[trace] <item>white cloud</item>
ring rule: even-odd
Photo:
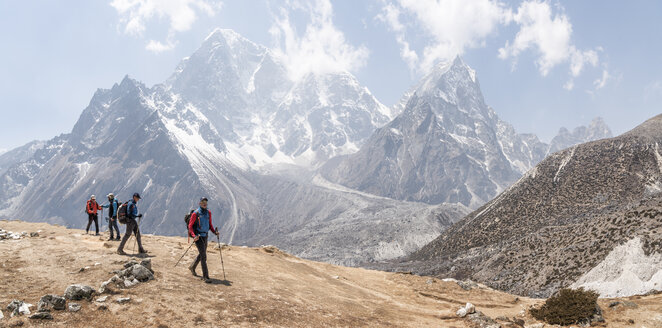
[[[604,87],[611,76],[610,76],[609,72],[605,69],[603,69],[602,76],[602,77],[595,80],[594,80],[593,84],[594,84],[596,90],[598,90]]]
[[[220,1],[204,0],[113,0],[110,4],[117,11],[120,16],[120,26],[123,26],[124,33],[138,37],[143,35],[146,29],[147,23],[154,18],[161,19],[167,19],[169,24],[168,36],[168,40],[164,43],[160,41],[150,40],[145,48],[156,53],[172,49],[177,44],[174,40],[174,33],[188,31],[197,19],[197,12],[201,12],[213,17],[220,8],[222,3]]]
[[[598,52],[603,50],[599,47],[587,50],[578,49],[572,42],[572,24],[560,5],[553,8],[548,1],[538,0],[524,0],[515,11],[498,0],[383,0],[383,8],[376,18],[385,23],[394,34],[401,49],[401,56],[411,69],[426,72],[437,62],[450,60],[457,55],[461,55],[469,49],[485,47],[487,39],[495,35],[499,28],[515,23],[519,29],[514,38],[498,50],[498,57],[502,59],[512,59],[512,68],[517,67],[517,58],[526,51],[532,51],[537,55],[536,64],[541,75],[546,77],[550,70],[562,64],[568,64],[570,79],[562,86],[569,90],[574,89],[574,78],[578,77],[588,66],[595,67],[599,64]],[[411,15],[425,37],[429,39],[421,54],[412,50],[409,41],[404,35],[411,26],[402,23],[401,16]],[[560,11],[555,13],[553,9]]]
[[[401,56],[412,67],[416,66],[419,71],[428,71],[438,60],[448,60],[464,53],[467,49],[480,47],[484,46],[485,39],[496,31],[497,27],[510,21],[512,14],[501,2],[493,0],[397,0],[397,3],[386,3],[382,11],[377,18],[385,22],[396,35],[396,39],[401,46]],[[414,17],[419,26],[431,40],[420,55],[410,49],[409,45],[404,38],[405,27],[399,20],[400,14],[406,14]]]
[[[294,80],[299,79],[309,73],[325,73],[347,71],[354,71],[364,66],[369,54],[368,49],[363,46],[356,47],[348,43],[343,33],[332,23],[333,9],[329,0],[317,0],[311,3],[307,2],[288,1],[286,5],[279,10],[279,14],[274,16],[274,23],[269,31],[275,42],[274,52],[284,59],[290,73],[290,77]],[[300,35],[290,20],[290,14],[292,10],[301,11],[308,14],[309,20],[302,35]]]
[[[538,53],[537,65],[541,74],[545,77],[553,67],[565,62],[569,62],[571,77],[578,77],[586,65],[596,66],[598,62],[598,56],[596,50],[579,50],[571,43],[572,26],[566,14],[553,14],[550,3],[541,1],[533,0],[523,2],[513,17],[514,22],[520,25],[520,29],[512,43],[507,42],[505,46],[499,49],[499,59],[517,58],[523,51],[531,49]]]

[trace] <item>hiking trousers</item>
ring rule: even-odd
[[[118,238],[121,236],[119,231],[119,227],[117,221],[118,221],[116,218],[112,217],[109,218],[109,222],[110,238],[114,240],[114,236],[113,229],[116,231],[117,237]]]
[[[130,237],[133,232],[139,247],[139,252],[144,252],[144,250],[141,241],[141,236],[138,225],[137,221],[134,219],[127,219],[126,230],[118,248],[118,251],[122,252],[126,243]]]
[[[89,230],[92,222],[96,223],[95,224],[96,232],[98,235],[99,231],[98,218],[98,214],[94,213],[88,213],[88,223],[86,229],[86,234]]]
[[[194,262],[192,266],[193,270],[195,270],[198,264],[201,263],[203,278],[209,278],[207,263],[207,248],[208,236],[200,236],[198,240],[195,243],[199,253]]]

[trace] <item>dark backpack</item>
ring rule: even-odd
[[[117,215],[118,221],[122,224],[126,224],[127,222],[127,214],[128,202],[125,202],[119,206],[117,210]]]
[[[190,219],[192,215],[195,211],[196,210],[192,210],[187,214],[185,215],[185,219],[187,235],[189,234],[188,232],[188,228],[190,220]],[[199,226],[199,221],[198,224]]]

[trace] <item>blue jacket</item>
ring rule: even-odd
[[[136,202],[134,200],[130,200],[127,205],[127,217],[134,219],[138,216],[138,210]]]
[[[106,208],[110,208],[109,212],[108,214],[110,218],[115,217],[117,213],[117,209],[119,206],[117,199],[113,199],[112,202],[111,202],[107,204],[101,205],[101,207]]]
[[[207,210],[203,210],[202,208],[198,208],[197,210],[193,212],[189,221],[189,235],[194,237],[197,236],[206,237],[208,231],[216,232],[216,230],[211,223],[212,219],[211,211]]]

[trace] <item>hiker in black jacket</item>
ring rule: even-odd
[[[135,218],[141,218],[143,214],[138,214],[137,202],[141,199],[140,195],[134,192],[132,200],[128,202],[127,209],[127,221],[126,226],[127,226],[124,237],[122,239],[118,248],[117,253],[121,255],[127,255],[123,250],[125,244],[130,237],[133,232],[139,247],[139,253],[143,254],[148,252],[143,248],[141,241],[141,236],[138,223]]]
[[[110,236],[109,241],[114,240],[120,241],[120,234],[117,219],[117,211],[121,203],[115,198],[113,193],[108,193],[108,203],[100,206],[104,208],[108,208],[108,220],[109,224]],[[114,230],[116,231],[117,236],[118,237],[114,238]]]

